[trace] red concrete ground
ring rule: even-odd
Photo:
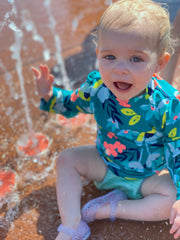
[[[61,150],[74,146],[89,144],[94,144],[95,136],[95,123],[92,117],[76,119],[68,123],[56,116],[38,111],[39,102],[31,70],[32,65],[37,67],[41,63],[46,63],[57,78],[57,83],[64,87],[75,88],[84,80],[88,72],[96,68],[96,57],[89,33],[96,27],[102,13],[111,1],[105,0],[82,1],[66,0],[43,0],[33,0],[29,1],[19,0],[0,1],[0,81],[1,85],[0,98],[0,123],[1,127],[0,144],[0,239],[15,240],[54,240],[57,234],[56,230],[60,222],[60,218],[57,206],[55,184],[56,186],[55,158]],[[106,221],[98,221],[89,225],[92,231],[91,240],[100,240],[104,239],[111,240],[130,240],[149,239],[170,240],[174,238],[168,234],[170,226],[168,221],[154,223],[117,220],[113,223]],[[18,150],[18,142],[28,141],[28,133],[34,134],[41,133],[48,137],[49,143],[48,149],[41,154],[33,156],[27,156]],[[82,200],[82,204],[93,198],[102,194],[91,183],[84,181],[84,186]],[[179,80],[180,68],[180,62],[177,67],[173,84],[180,90]],[[58,83],[58,76],[62,76],[64,80]],[[56,66],[61,63],[61,68]],[[22,135],[26,135],[22,141]]]

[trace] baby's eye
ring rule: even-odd
[[[107,60],[114,60],[115,58],[115,56],[113,55],[106,55],[104,58]]]
[[[142,62],[144,60],[142,58],[137,56],[134,56],[130,58],[130,61],[133,62]]]

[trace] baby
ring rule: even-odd
[[[41,65],[40,70],[33,68],[36,79],[37,90],[41,98],[40,110],[61,114],[68,118],[76,115],[80,112],[94,115],[97,125],[97,134],[96,145],[78,147],[65,150],[58,155],[57,162],[57,198],[62,223],[58,229],[59,233],[56,240],[86,240],[91,233],[87,223],[95,220],[108,218],[112,220],[117,218],[146,221],[158,221],[169,219],[172,226],[170,230],[176,240],[180,235],[180,97],[179,92],[156,74],[166,66],[172,52],[172,40],[170,34],[170,25],[168,12],[158,4],[150,0],[122,0],[116,2],[107,9],[101,18],[97,32],[97,44],[96,51],[99,64],[99,72],[95,71],[89,74],[85,83],[78,89],[74,91],[63,90],[52,86],[54,78],[50,73],[46,65]],[[112,189],[108,194],[92,200],[81,209],[80,201],[82,189],[81,176],[93,180],[98,189]]]

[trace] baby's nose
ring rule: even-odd
[[[115,73],[122,74],[128,73],[128,67],[126,62],[121,60],[121,61],[116,62],[116,63],[113,69]]]

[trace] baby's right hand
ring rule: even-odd
[[[33,67],[32,66],[32,70],[35,76],[36,80],[36,87],[39,95],[47,101],[50,99],[53,93],[52,85],[54,81],[54,79],[53,75],[51,75],[47,66],[45,65],[40,65],[40,72],[37,68]]]

